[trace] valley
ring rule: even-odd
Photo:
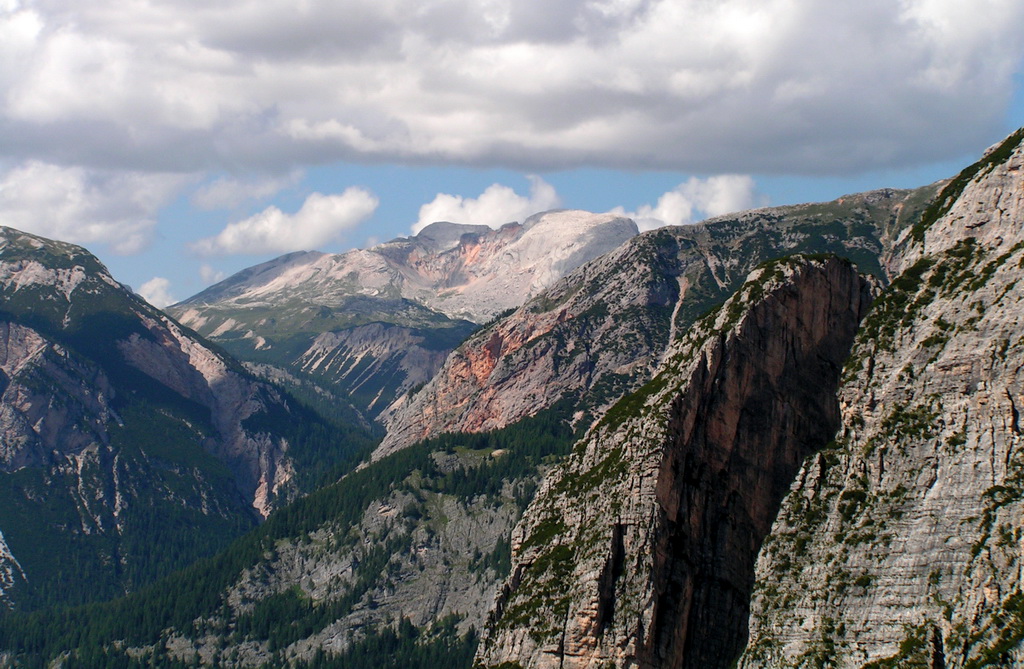
[[[873,190],[824,203],[759,209],[641,233],[625,217],[554,210],[498,229],[436,222],[416,235],[347,254],[294,253],[243,271],[161,313],[120,284],[82,247],[0,228],[0,630],[0,663],[11,666],[450,667],[984,667],[1024,663],[1020,360],[1024,262],[1024,131],[1016,132],[950,180],[915,190]]]

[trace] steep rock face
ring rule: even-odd
[[[316,336],[308,348],[291,365],[305,375],[347,392],[355,404],[364,407],[371,416],[376,416],[399,395],[423,386],[440,368],[452,346],[457,343],[454,338],[439,338],[436,332],[377,322],[338,331],[325,332]],[[450,334],[459,337],[468,334],[468,330],[459,328]]]
[[[288,444],[246,431],[242,423],[269,405],[283,402],[271,387],[260,384],[237,365],[182,330],[178,325],[123,289],[90,254],[81,249],[4,228],[0,246],[0,288],[4,297],[3,322],[0,326],[0,351],[4,401],[0,411],[2,417],[4,468],[9,472],[27,465],[42,465],[51,452],[74,452],[93,442],[106,443],[105,426],[114,416],[110,404],[114,392],[105,363],[112,363],[117,374],[125,374],[124,366],[136,370],[186,400],[207,408],[219,436],[209,446],[230,463],[253,507],[265,515],[273,504],[274,496],[291,475],[283,454]]]
[[[1024,590],[1022,584],[1024,469],[1019,413],[1024,401],[1024,377],[1021,372],[1024,254],[1024,132],[1017,133],[950,183],[916,227],[907,231],[893,263],[902,273],[876,303],[856,343],[840,393],[843,426],[835,445],[805,462],[757,562],[758,585],[750,617],[751,639],[742,666],[919,666],[942,667],[1016,666],[1024,662]]]
[[[261,517],[265,517],[280,503],[279,496],[289,497],[289,483],[295,474],[287,440],[269,432],[246,429],[246,421],[267,409],[286,406],[284,398],[272,387],[255,380],[235,363],[188,335],[175,323],[165,316],[148,317],[139,315],[149,334],[132,333],[127,339],[118,341],[118,347],[128,363],[156,382],[207,408],[220,439],[208,442],[206,446],[212,453],[231,467],[243,493]]]
[[[513,534],[513,568],[495,607],[478,659],[488,667],[516,661],[527,667],[594,667],[606,665],[694,667],[728,666],[743,648],[755,556],[797,469],[808,453],[827,444],[839,423],[835,391],[843,361],[870,300],[870,286],[847,261],[785,259],[756,270],[736,296],[673,343],[661,372],[638,393],[617,403],[574,449],[568,461],[547,478]]]
[[[882,275],[879,260],[898,231],[914,220],[936,190],[930,187],[912,191],[881,191],[849,196],[831,203],[759,210],[717,219],[699,225],[662,229],[646,233],[579,269],[513,313],[472,336],[451,355],[433,380],[413,396],[401,396],[381,417],[389,432],[374,456],[380,456],[430,436],[446,432],[470,432],[500,428],[571,397],[578,421],[598,416],[617,399],[649,379],[673,337],[739,287],[747,273],[762,262],[795,252],[831,252],[854,259],[864,271]]]
[[[30,587],[17,589],[22,604],[31,605],[113,596],[223,544],[296,494],[302,474],[295,463],[309,464],[309,444],[295,438],[317,430],[318,419],[171,320],[117,283],[95,258],[81,248],[0,227],[0,525],[10,552],[17,556]],[[80,578],[61,577],[72,568]],[[319,452],[329,459],[338,453]]]
[[[1,322],[0,327],[0,465],[4,471],[14,471],[23,467],[43,465],[54,450],[78,451],[96,439],[95,434],[113,415],[108,400],[111,391],[109,379],[96,367],[73,359],[66,349],[49,341],[33,329],[9,322]],[[82,393],[80,387],[84,382],[93,392]]]

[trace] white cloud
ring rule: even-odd
[[[827,0],[717,0],[366,0],[301,2],[234,0],[206,4],[52,0],[20,3],[6,1],[0,9],[0,157],[128,169],[286,171],[290,166],[343,159],[480,164],[539,169],[586,165],[712,172],[846,173],[952,157],[997,139],[1023,53],[1024,4],[1017,0],[872,0],[850,3]]]
[[[644,204],[634,212],[627,212],[621,207],[614,208],[611,213],[631,217],[642,231],[653,229],[667,225],[681,225],[693,223],[707,218],[767,205],[766,199],[757,193],[755,181],[747,175],[720,175],[702,179],[692,177],[672,190],[661,195],[655,205]]]
[[[170,294],[170,283],[168,279],[161,277],[154,277],[141,285],[137,292],[140,295],[153,306],[160,308],[173,304],[178,301]]]
[[[326,195],[315,193],[309,195],[298,212],[288,214],[273,206],[247,219],[227,225],[217,236],[200,240],[191,245],[192,250],[202,255],[239,254],[256,254],[314,249],[339,238],[342,233],[373,215],[379,203],[377,197],[362,187],[350,187],[340,194]]]
[[[304,175],[300,170],[293,170],[289,175],[282,177],[259,178],[246,180],[222,177],[200,188],[191,198],[191,202],[200,208],[208,210],[221,209],[232,209],[248,201],[265,199],[299,183]]]
[[[187,178],[177,175],[118,172],[59,166],[30,160],[0,175],[0,221],[4,225],[56,239],[84,244],[103,243],[116,253],[129,254],[141,251],[150,241],[156,222],[156,213],[187,182]]]
[[[202,280],[204,284],[213,284],[219,282],[225,278],[226,276],[225,272],[218,270],[210,265],[205,263],[201,265],[199,272]]]
[[[420,206],[418,221],[412,226],[412,232],[417,233],[429,224],[440,221],[491,226],[495,228],[512,221],[522,221],[535,213],[559,207],[561,202],[554,188],[538,176],[530,176],[530,196],[519,195],[512,188],[499,184],[492,184],[477,198],[466,198],[462,196],[440,193],[430,202]]]

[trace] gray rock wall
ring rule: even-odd
[[[640,235],[612,252],[585,265],[506,318],[477,333],[451,354],[434,379],[413,397],[401,397],[381,416],[389,431],[376,455],[381,456],[439,432],[472,432],[500,428],[569,397],[576,402],[577,419],[590,423],[621,397],[649,380],[666,353],[668,343],[709,309],[725,300],[757,264],[792,253],[834,253],[853,259],[865,273],[883,274],[880,259],[886,253],[896,232],[913,221],[935,190],[930,187],[912,191],[877,191],[851,196],[829,203],[759,210],[709,221],[701,225],[665,228]]]
[[[750,619],[750,645],[742,661],[745,667],[808,666],[942,667],[1018,666],[1024,659],[1019,646],[1024,634],[1022,579],[1024,479],[1020,410],[1023,405],[1024,286],[1024,153],[1020,133],[951,183],[923,224],[907,232],[894,258],[901,274],[873,308],[857,340],[840,394],[843,427],[834,445],[805,462],[757,562],[757,586]]]
[[[834,390],[856,328],[870,301],[869,285],[848,262],[833,259],[821,261],[782,261],[757,270],[738,294],[673,345],[665,367],[643,390],[615,405],[544,484],[513,535],[514,567],[498,599],[478,659],[488,667],[516,661],[527,667],[667,666],[678,667],[728,666],[743,649],[755,557],[779,504],[803,458],[828,442],[839,423]]]

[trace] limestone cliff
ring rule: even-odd
[[[1024,567],[1024,457],[1019,410],[1024,402],[1021,315],[1024,311],[1024,130],[1017,132],[950,183],[920,221],[902,237],[893,261],[899,275],[874,307],[858,337],[840,393],[843,426],[834,444],[803,464],[757,563],[757,586],[750,619],[750,643],[742,666],[933,667],[1019,666],[1024,660],[1024,588],[1021,580]]]
[[[111,374],[125,376],[125,365],[181,397],[206,408],[217,432],[207,445],[230,464],[253,507],[264,515],[272,508],[275,496],[292,475],[285,454],[287,443],[245,430],[244,421],[283,399],[272,388],[259,383],[232,360],[215,351],[114,281],[98,261],[82,249],[3,228],[0,238],[0,293],[4,297],[0,336],[0,367],[3,397],[0,402],[1,466],[7,471],[46,463],[55,454],[77,453],[93,443],[108,444],[107,424],[123,422],[111,405],[117,383],[125,391],[124,380],[111,381]]]
[[[490,667],[516,661],[526,667],[670,666],[675,667],[726,667],[743,651],[756,554],[795,472],[807,455],[827,444],[838,426],[839,410],[834,391],[859,322],[870,301],[870,285],[847,260],[806,260],[798,257],[767,264],[752,273],[741,290],[721,308],[672,341],[658,375],[639,392],[618,402],[574,449],[569,459],[547,478],[513,535],[513,567],[495,607],[477,660]]]
[[[795,252],[816,253],[831,252],[853,259],[866,272],[882,275],[880,262],[898,231],[914,221],[936,190],[932,186],[914,191],[878,191],[850,196],[828,203],[766,209],[715,219],[699,225],[665,228],[640,235],[605,256],[585,265],[518,310],[472,336],[449,357],[433,380],[413,396],[402,396],[381,416],[389,432],[375,456],[395,451],[422,438],[445,432],[471,432],[499,428],[564,400],[575,404],[575,422],[588,424],[621,397],[650,378],[676,333],[685,331],[702,313],[725,300],[759,263]]]

